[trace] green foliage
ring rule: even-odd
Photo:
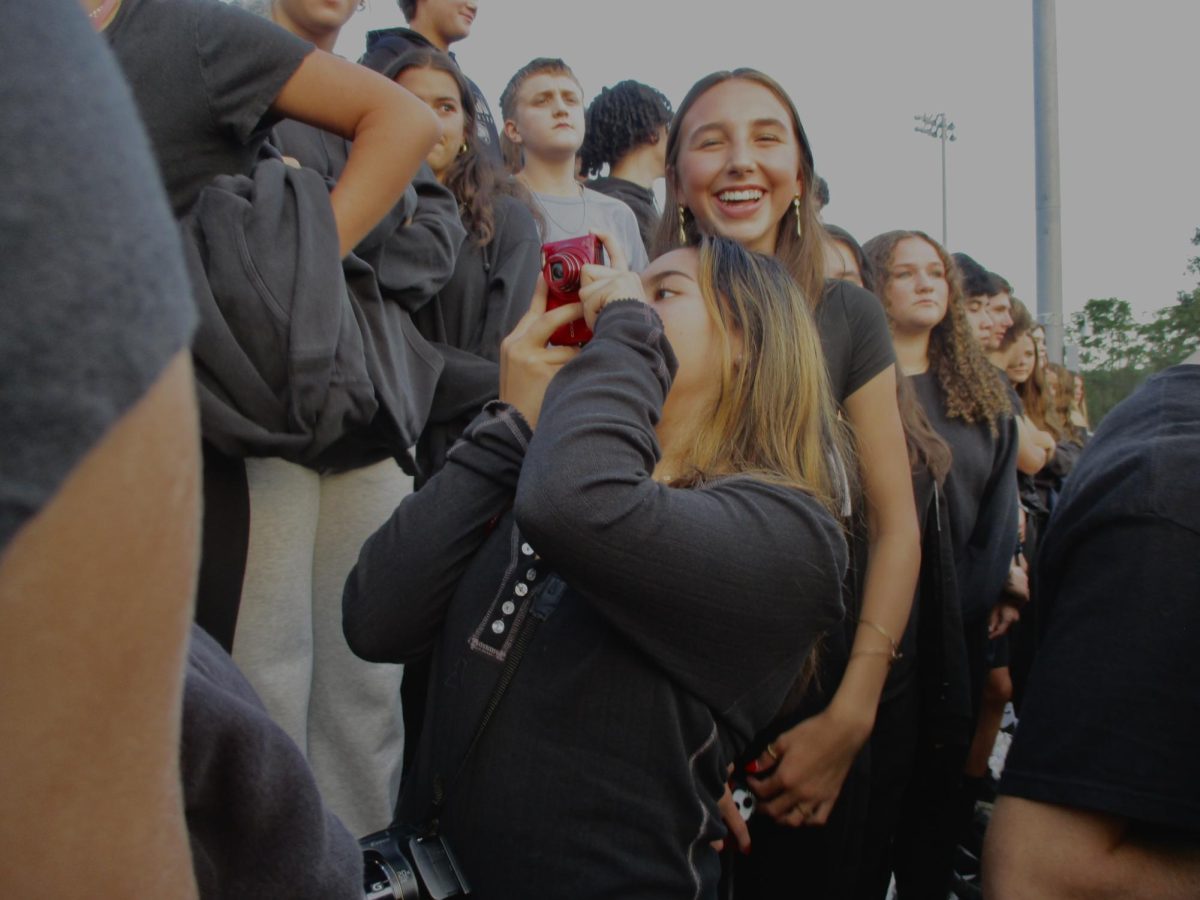
[[[1068,332],[1069,340],[1080,348],[1080,359],[1084,371],[1114,371],[1141,367],[1145,361],[1145,349],[1140,338],[1139,327],[1129,302],[1115,298],[1096,299],[1088,299],[1083,311],[1072,314]]]
[[[1174,305],[1158,310],[1149,322],[1138,322],[1128,302],[1115,298],[1089,299],[1082,311],[1072,315],[1067,331],[1068,341],[1079,347],[1081,367],[1084,374],[1092,425],[1096,425],[1104,415],[1150,375],[1180,362],[1200,346],[1200,284],[1191,292],[1180,292]],[[1188,271],[1200,277],[1200,255],[1189,260]],[[1200,248],[1200,226],[1192,237],[1192,244]]]
[[[1158,371],[1183,360],[1200,345],[1200,285],[1190,293],[1181,292],[1175,305],[1158,311],[1152,321],[1140,327],[1139,332],[1146,346],[1149,368],[1153,371]]]

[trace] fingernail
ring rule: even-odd
[[[760,771],[761,767],[757,759],[753,760],[745,766],[745,771],[754,774],[758,773]]]

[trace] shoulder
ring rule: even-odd
[[[589,205],[593,205],[611,215],[616,219],[626,219],[637,224],[632,211],[625,202],[617,198],[600,192],[586,186],[584,186],[584,194]]]
[[[710,497],[722,507],[730,509],[732,503],[743,512],[738,517],[740,538],[737,543],[752,541],[758,551],[774,552],[773,548],[794,547],[796,535],[794,528],[798,526],[825,537],[833,548],[844,547],[843,529],[836,518],[811,494],[799,488],[766,480],[752,475],[737,475],[719,479],[693,490]],[[747,513],[753,521],[753,526],[746,526]],[[779,527],[785,521],[790,523],[788,527]]]
[[[895,358],[890,329],[880,301],[869,291],[845,281],[833,280],[827,282],[822,299],[816,310],[815,315],[833,387],[840,403],[894,363]]]
[[[855,284],[841,280],[828,280],[818,310],[818,319],[825,316],[840,317],[853,329],[868,329],[873,333],[890,335],[890,331],[885,313],[881,302],[873,293]]]
[[[526,204],[516,197],[509,194],[499,193],[493,194],[492,203],[497,229],[511,230],[522,237],[531,236],[536,239],[538,235],[536,223],[532,212]]]
[[[0,115],[7,137],[0,145],[0,211],[0,297],[0,394],[3,398],[0,456],[20,478],[13,480],[0,468],[0,545],[16,523],[40,507],[79,459],[155,381],[174,354],[187,345],[194,313],[176,227],[156,174],[157,168],[124,79],[74,3],[64,0],[45,0],[12,8],[0,39]]]
[[[1200,468],[1197,464],[1197,450],[1200,446],[1200,366],[1176,366],[1149,378],[1145,384],[1108,414],[1082,453],[1066,484],[1057,510],[1064,517],[1070,514],[1133,511],[1171,520],[1200,534]]]

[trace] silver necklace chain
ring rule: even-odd
[[[579,227],[574,230],[566,229],[550,212],[539,196],[538,192],[530,188],[530,191],[538,205],[549,220],[564,233],[568,235],[582,235],[586,233],[587,217],[587,189],[582,185],[578,185],[582,201],[582,217]],[[525,182],[528,187],[528,181]]]

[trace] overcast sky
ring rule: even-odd
[[[579,76],[589,99],[602,87],[630,77],[655,86],[677,105],[693,82],[714,70],[750,64],[777,78],[794,98],[814,150],[817,169],[830,183],[831,199],[824,218],[846,228],[862,241],[891,228],[919,228],[938,238],[941,231],[940,142],[914,132],[914,114],[945,112],[956,125],[958,140],[948,146],[949,248],[966,251],[1013,283],[1018,295],[1036,305],[1036,264],[1031,0],[830,0],[822,3],[788,0],[518,0],[481,0],[471,37],[454,47],[464,71],[478,83],[499,116],[498,96],[514,71],[535,56],[563,56]],[[1200,3],[1190,0],[1144,0],[1139,4],[1059,0],[1057,10],[1064,309],[1068,315],[1092,297],[1121,296],[1143,315],[1174,302],[1177,290],[1194,288],[1197,279],[1185,271],[1192,233],[1200,223],[1200,131],[1196,39],[1200,31]],[[404,23],[394,0],[371,0],[343,29],[337,52],[356,60],[369,29]]]

